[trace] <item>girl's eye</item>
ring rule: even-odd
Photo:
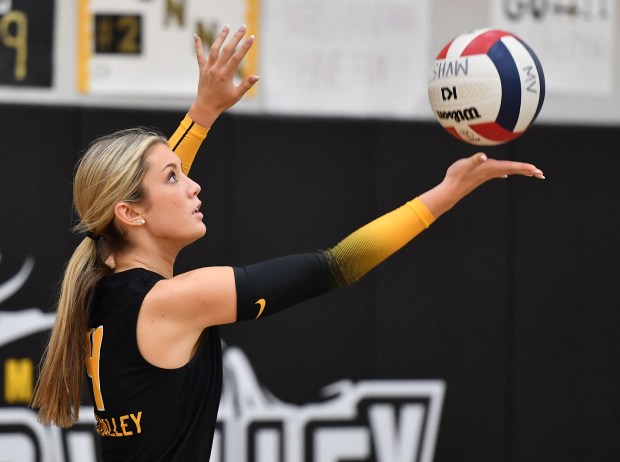
[[[173,172],[171,172],[168,177],[168,182],[171,183],[176,183],[177,181],[176,174]]]

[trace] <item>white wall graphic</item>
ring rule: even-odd
[[[206,50],[225,24],[230,24],[232,34],[241,24],[248,24],[248,34],[257,34],[258,8],[256,0],[235,0],[224,2],[213,0],[172,0],[164,2],[147,2],[136,0],[78,0],[78,87],[82,93],[119,96],[182,97],[190,98],[194,96],[198,76],[193,38],[194,33],[201,36]],[[245,62],[245,71],[255,74],[255,55],[251,54]]]
[[[349,0],[336,2],[328,0],[264,0],[261,4],[263,22],[261,38],[261,64],[262,74],[261,89],[265,109],[271,112],[383,116],[410,116],[428,113],[428,99],[426,91],[428,68],[427,52],[430,32],[429,17],[431,3],[427,0],[412,1],[408,0]]]
[[[494,0],[492,4],[492,13],[491,17],[493,26],[511,31],[525,40],[538,56],[544,69],[547,87],[550,94],[582,95],[612,95],[614,90],[614,73],[616,6],[616,0],[550,0],[538,1]]]

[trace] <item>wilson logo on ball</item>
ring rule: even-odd
[[[469,121],[479,119],[482,117],[475,107],[472,107],[461,110],[449,111],[437,111],[436,114],[439,120],[453,120],[458,123],[464,120]]]
[[[509,32],[492,29],[481,29],[459,35],[447,44],[438,55],[432,67],[428,88],[430,104],[437,119],[446,130],[460,140],[477,145],[495,145],[508,142],[523,134],[537,117],[543,104],[545,93],[545,81],[542,67],[537,57],[525,42]]]

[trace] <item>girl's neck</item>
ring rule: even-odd
[[[160,254],[146,256],[137,252],[129,251],[114,256],[114,272],[120,272],[135,268],[143,268],[159,274],[167,278],[173,277],[174,258]]]

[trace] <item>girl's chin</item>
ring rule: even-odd
[[[194,238],[194,241],[199,239],[205,236],[207,232],[207,229],[205,225],[203,223],[202,226],[200,230],[198,230]]]
[[[193,233],[181,239],[181,247],[183,248],[190,245],[205,236],[207,230],[205,226],[203,225],[202,229],[198,229]]]

